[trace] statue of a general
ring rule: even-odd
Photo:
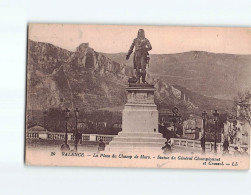
[[[126,56],[126,60],[128,60],[135,46],[134,59],[133,58],[134,65],[134,69],[136,69],[137,84],[138,83],[140,83],[140,79],[142,76],[142,83],[147,83],[145,79],[146,77],[146,65],[149,64],[149,55],[148,50],[149,52],[152,48],[152,47],[148,39],[146,37],[145,39],[145,34],[143,29],[139,29],[137,38],[134,39],[132,44]]]

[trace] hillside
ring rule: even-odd
[[[97,52],[93,49],[89,47],[88,43],[84,43],[77,47],[76,52],[71,52],[48,43],[36,42],[29,39],[28,48],[27,83],[27,110],[40,111],[51,108],[57,108],[62,109],[67,107],[72,110],[76,107],[80,108],[84,112],[97,110],[120,111],[126,101],[126,93],[124,89],[127,85],[127,80],[133,73],[133,69],[115,58],[107,56]],[[216,109],[215,104],[220,110],[229,111],[232,103],[228,101],[223,101],[213,98],[208,97],[195,93],[191,90],[171,84],[164,79],[148,75],[148,81],[154,84],[156,89],[155,97],[155,101],[159,109],[165,108],[172,109],[175,105],[179,107],[181,111],[188,112],[200,112],[204,109]],[[155,70],[153,65],[151,71]]]
[[[218,54],[200,51],[193,51],[174,54],[154,54],[150,55],[151,60],[149,70],[150,74],[154,77],[160,78],[168,83],[172,85],[179,85],[197,93],[207,96],[215,97],[223,99],[231,99],[236,96],[238,91],[244,89],[251,90],[251,81],[250,77],[251,73],[251,55]],[[132,56],[129,61],[125,61],[125,53],[120,53],[116,54],[103,54],[113,60],[123,64],[132,64]]]
[[[67,107],[71,108],[80,107],[86,110],[90,110],[102,107],[115,106],[123,104],[126,98],[125,93],[121,88],[125,87],[128,76],[130,75],[132,70],[130,67],[122,66],[119,64],[96,52],[86,44],[82,44],[78,47],[76,52],[72,52],[53,46],[52,44],[29,41],[27,75],[27,96],[28,100],[27,107],[28,110],[42,110],[54,107],[62,108]]]

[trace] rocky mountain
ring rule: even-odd
[[[122,108],[126,100],[126,93],[124,89],[127,85],[127,80],[133,73],[133,69],[115,58],[95,51],[94,49],[90,48],[88,43],[84,43],[77,47],[76,52],[71,52],[48,43],[38,42],[29,40],[28,45],[27,83],[27,110],[44,110],[50,108],[63,108],[67,107],[71,109],[77,107],[85,111],[100,110],[117,111]],[[155,96],[156,102],[159,108],[173,108],[176,104],[182,111],[191,112],[199,112],[203,109],[215,109],[216,107],[225,111],[230,109],[232,103],[228,101],[224,101],[198,94],[177,85],[172,85],[164,79],[148,75],[148,81],[156,86],[156,92]],[[152,66],[150,72],[157,72]]]
[[[82,44],[77,48],[76,52],[71,52],[47,43],[36,42],[29,40],[28,47],[27,85],[27,108],[34,110],[43,110],[52,107],[57,107],[61,108],[66,107],[72,108],[79,107],[89,110],[102,107],[122,105],[125,101],[125,92],[121,88],[125,87],[128,76],[132,74],[132,69],[129,67],[123,66],[96,52],[86,44]]]
[[[219,54],[200,51],[193,51],[174,54],[154,54],[150,55],[150,62],[149,73],[153,76],[161,79],[172,85],[179,85],[202,95],[224,99],[232,100],[234,96],[236,96],[238,91],[243,90],[251,90],[251,81],[250,77],[251,73],[251,55]],[[123,64],[132,64],[132,56],[128,63],[125,59],[125,53],[120,53],[116,54],[103,54],[113,60]]]

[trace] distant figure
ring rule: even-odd
[[[163,153],[165,154],[172,153],[171,144],[171,140],[168,141],[164,143],[166,144],[166,145],[162,147]]]
[[[133,51],[133,50],[135,46],[134,59],[133,58],[134,65],[134,69],[136,69],[137,84],[138,83],[140,83],[140,79],[142,76],[142,83],[147,83],[145,79],[146,77],[146,65],[149,64],[149,55],[148,50],[149,52],[152,48],[152,47],[148,39],[146,37],[145,39],[145,34],[143,29],[139,29],[138,32],[137,38],[134,39],[132,44],[126,56],[126,60],[128,60],[129,59],[131,54]]]
[[[210,142],[210,146],[211,152],[213,149],[214,144]]]
[[[236,144],[236,141],[237,137],[236,139],[237,133],[237,127],[235,126],[234,125],[231,136],[232,138],[231,144],[232,142],[232,144]]]
[[[229,151],[229,143],[227,138],[226,137],[223,143],[223,152],[222,156],[230,156]]]
[[[105,144],[102,139],[101,139],[98,146],[98,151],[104,151],[105,149]]]
[[[237,128],[236,137],[236,144],[241,144],[242,134],[240,128]]]
[[[229,152],[229,143],[227,139],[225,139],[223,143],[223,153],[224,151],[227,152],[225,151]]]
[[[240,152],[238,147],[234,147],[234,151],[235,149],[234,154],[235,157],[239,157],[241,154],[241,152]]]
[[[203,135],[201,138],[201,147],[203,152],[205,152],[205,137]]]

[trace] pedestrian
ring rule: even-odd
[[[101,139],[98,146],[98,151],[104,151],[105,149],[105,144],[102,139]]]
[[[205,152],[205,137],[203,135],[201,138],[201,147],[203,152]]]
[[[213,149],[214,144],[211,142],[210,141],[210,146],[211,152]]]
[[[239,157],[241,154],[241,152],[240,152],[238,147],[236,145],[234,148],[235,152],[234,150],[234,155],[235,157]]]
[[[226,137],[223,143],[223,153],[224,151],[227,152],[225,151],[229,152],[229,143],[227,138]]]
[[[237,128],[236,136],[236,140],[237,140],[236,144],[241,144],[242,133],[241,132],[240,128]]]
[[[169,139],[170,140],[165,142],[165,146],[162,147],[163,153],[165,154],[172,153],[171,144],[171,140]]]

